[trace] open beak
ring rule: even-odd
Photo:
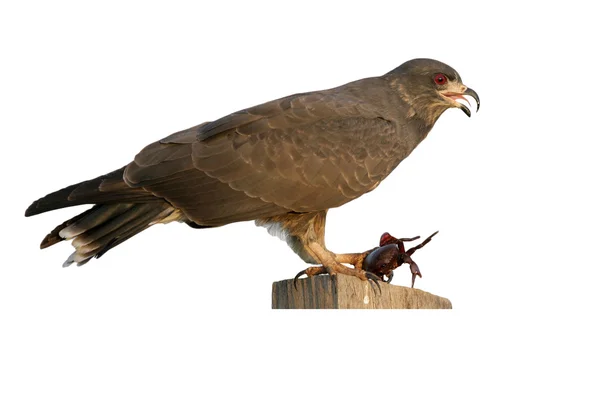
[[[471,117],[471,112],[469,108],[465,105],[457,101],[458,99],[462,99],[466,101],[470,105],[470,101],[463,96],[468,96],[472,97],[475,101],[477,105],[476,111],[478,111],[480,106],[480,102],[479,97],[473,89],[467,88],[461,93],[451,92],[443,92],[442,95],[447,98],[453,101],[456,107],[460,108],[467,116]]]

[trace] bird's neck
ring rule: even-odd
[[[421,120],[423,126],[419,126],[419,131],[423,132],[423,138],[424,138],[444,111],[449,107],[442,103],[436,102],[432,102],[429,96],[425,95],[413,94],[402,83],[397,77],[392,77],[388,77],[389,84],[392,89],[400,98],[406,109],[406,116],[409,121]]]

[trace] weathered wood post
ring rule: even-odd
[[[272,298],[272,309],[448,309],[452,308],[451,302],[447,299],[424,291],[380,282],[381,293],[368,282],[350,276],[338,274],[334,279],[327,275],[323,275],[297,280],[297,289],[294,289],[293,280],[286,280],[273,283]]]

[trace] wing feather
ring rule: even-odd
[[[366,102],[359,91],[350,84],[336,89],[290,96],[231,114],[225,117],[174,134],[145,148],[125,170],[125,179],[129,185],[143,188],[157,196],[162,197],[183,211],[189,219],[199,224],[214,225],[278,215],[289,212],[307,212],[323,210],[341,205],[373,189],[406,155],[397,149],[402,146],[403,137],[398,131],[400,125],[378,112],[377,105]]]

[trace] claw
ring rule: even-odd
[[[294,277],[293,282],[293,283],[295,290],[299,290],[297,288],[297,284],[298,278],[306,274],[307,276],[307,272],[308,268],[306,269],[301,271]]]
[[[326,268],[322,266],[312,266],[312,267],[305,268],[307,269],[301,271],[295,276],[293,280],[294,287],[297,291],[297,284],[298,278],[302,276],[303,275],[307,275],[307,277],[309,277],[322,274],[326,274],[327,272]]]
[[[387,273],[387,280],[383,279],[382,280],[387,283],[391,283],[392,280],[394,275],[393,272],[394,271],[390,271],[388,275]]]
[[[413,261],[411,259],[410,266],[410,267],[412,275],[412,283],[411,288],[415,288],[414,287],[415,280],[417,275],[422,278],[422,276],[417,264]]]
[[[377,287],[380,295],[382,294],[381,287],[379,283],[380,278],[376,275],[370,272],[366,271],[365,270],[365,275],[370,283],[373,290],[375,292],[373,285],[374,283]]]

